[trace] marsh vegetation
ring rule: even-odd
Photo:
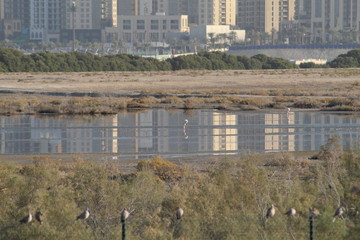
[[[239,158],[230,158],[226,161],[216,162],[210,167],[197,172],[188,167],[176,165],[159,158],[140,161],[133,173],[125,173],[113,162],[98,164],[77,159],[68,162],[50,161],[45,158],[36,158],[32,164],[24,165],[4,164],[0,165],[0,239],[121,239],[120,211],[125,207],[133,211],[127,221],[127,235],[129,239],[276,239],[308,239],[308,229],[309,207],[316,207],[322,215],[315,218],[315,239],[357,239],[360,233],[360,152],[354,151],[342,152],[337,143],[337,138],[333,136],[317,155],[317,160],[296,160],[289,154],[280,154],[271,160],[254,155],[243,156]],[[23,225],[19,222],[29,211],[34,214],[39,211],[43,214],[42,224],[34,220]],[[342,217],[333,222],[334,212],[340,206],[347,208]],[[266,212],[272,203],[276,206],[276,214],[272,217],[266,218]],[[88,207],[90,212],[89,218],[81,220],[75,218]],[[180,221],[176,219],[175,209],[179,206],[185,211]],[[296,216],[287,216],[283,213],[294,207],[297,211]]]

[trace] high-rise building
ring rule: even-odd
[[[101,17],[102,25],[101,23],[102,28],[107,27],[116,27],[117,25],[117,0],[102,0],[101,5]]]
[[[30,24],[30,7],[29,9],[30,0],[0,0],[0,38],[1,40],[14,37],[22,32],[28,32]]]
[[[117,6],[118,4],[118,11],[117,9],[118,15],[127,16],[133,16],[138,15],[138,0],[118,0]]]
[[[265,0],[238,0],[237,25],[239,28],[249,30],[254,30],[258,32],[262,32],[271,33],[279,30],[279,23],[282,21],[289,21],[294,20],[295,10],[295,0],[271,0],[273,1]]]
[[[170,15],[168,14],[169,10],[169,0],[152,0],[153,12],[153,14],[161,13],[165,13],[166,15]]]
[[[332,41],[336,38],[348,38],[347,42],[348,41],[359,41],[359,36],[358,32],[360,29],[360,0],[316,0],[311,2],[311,31],[311,42],[323,42]],[[343,36],[339,36],[339,31],[344,31]],[[351,36],[351,34],[356,34],[356,37]]]
[[[295,9],[295,19],[298,20],[307,20],[311,18],[311,1],[313,0],[296,0]]]
[[[117,12],[118,0],[66,0],[64,8],[64,14],[66,21],[61,32],[61,41],[66,42],[73,41],[75,36],[75,40],[84,42],[93,41],[101,42],[101,29],[108,27],[113,27],[117,25]]]
[[[198,0],[168,0],[169,4],[168,14],[171,15],[179,15],[177,14],[184,15],[188,15],[189,24],[199,24],[198,8],[199,8]]]
[[[199,23],[197,24],[204,25],[236,25],[236,0],[199,0],[198,2],[199,6],[198,9]]]
[[[138,15],[153,15],[153,0],[138,0],[138,7],[139,7],[138,11]]]
[[[62,23],[62,19],[61,10],[63,6],[63,0],[30,0],[30,40],[47,41],[59,41],[59,34],[61,29]]]

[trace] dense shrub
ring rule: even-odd
[[[243,56],[237,56],[219,52],[200,52],[194,55],[181,56],[169,59],[165,61],[161,61],[151,58],[144,58],[139,56],[124,54],[98,56],[93,54],[77,52],[59,53],[41,52],[29,55],[25,55],[19,51],[10,49],[0,48],[0,72],[27,72],[31,71],[36,72],[78,72],[101,71],[149,71],[170,70],[193,69],[206,69],[210,70],[231,69],[272,69],[295,68],[289,61],[282,59],[269,57],[262,54],[250,58]]]
[[[360,49],[356,49],[348,52],[349,53],[339,55],[339,56],[329,63],[329,65],[333,68],[348,68],[359,67],[360,65]]]
[[[296,68],[296,65],[285,59],[270,57],[263,54],[258,54],[249,58],[245,56],[238,56],[220,52],[200,52],[196,54],[176,57],[161,61],[151,58],[144,58],[140,56],[126,54],[122,54],[99,56],[93,54],[77,52],[61,53],[57,53],[41,52],[29,55],[26,55],[19,51],[11,49],[0,48],[0,72],[72,72],[105,71],[154,71],[167,70],[200,69],[217,70],[226,69],[285,69]],[[332,61],[325,65],[317,65],[313,63],[302,63],[299,68],[331,67],[336,68],[352,68],[360,66],[360,50],[352,50],[347,53],[340,55]]]
[[[263,159],[259,156],[243,156],[238,159],[222,158],[211,164],[211,168],[204,167],[204,172],[195,172],[158,158],[141,161],[133,173],[122,173],[116,163],[96,164],[79,160],[63,163],[48,160],[44,158],[35,160],[33,164],[19,165],[0,165],[0,239],[121,239],[120,212],[125,206],[132,212],[127,222],[127,235],[129,239],[270,239],[308,239],[308,210],[312,205],[320,210],[321,216],[315,218],[315,230],[316,238],[329,240],[348,239],[358,239],[360,224],[358,213],[360,206],[360,151],[343,152],[338,145],[339,138],[333,136],[320,150],[317,161],[295,158],[289,154],[279,154]],[[41,211],[44,217],[42,225],[36,221],[21,225],[19,221],[29,212]],[[338,218],[333,222],[334,211],[339,206],[345,206],[344,219]],[[265,217],[267,209],[272,204],[276,205],[276,215],[270,219]],[[90,217],[86,220],[75,219],[87,206],[90,210]],[[175,218],[175,210],[178,205],[184,209],[184,216],[180,221]],[[296,208],[298,213],[294,218],[283,215],[291,207]]]

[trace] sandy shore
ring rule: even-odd
[[[97,72],[75,73],[0,73],[0,91],[10,90],[23,91],[21,90],[40,91],[63,92],[91,92],[124,94],[151,93],[188,93],[220,91],[236,91],[241,92],[248,91],[271,90],[290,90],[307,91],[319,95],[334,91],[345,96],[351,93],[355,94],[360,83],[360,70],[356,69],[296,69],[292,70],[258,70],[254,71],[244,70],[229,70],[219,71],[193,70],[170,72]]]

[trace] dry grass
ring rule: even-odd
[[[8,73],[0,74],[1,90],[13,89],[14,94],[6,94],[0,95],[0,114],[37,113],[78,114],[98,114],[115,113],[123,109],[136,109],[156,107],[193,109],[200,108],[208,108],[246,110],[254,110],[268,108],[282,109],[287,107],[300,108],[345,109],[353,111],[359,108],[360,70],[356,69],[293,69],[291,70],[256,70],[252,71],[240,70],[224,70],[220,71],[196,70],[153,72],[102,72],[80,73]],[[91,93],[97,97],[56,97],[34,94],[37,92],[44,93],[48,91],[61,93],[67,95]],[[24,91],[35,91],[32,95],[20,94]],[[145,97],[137,98],[137,94],[141,94]],[[121,93],[125,97],[118,97]]]

